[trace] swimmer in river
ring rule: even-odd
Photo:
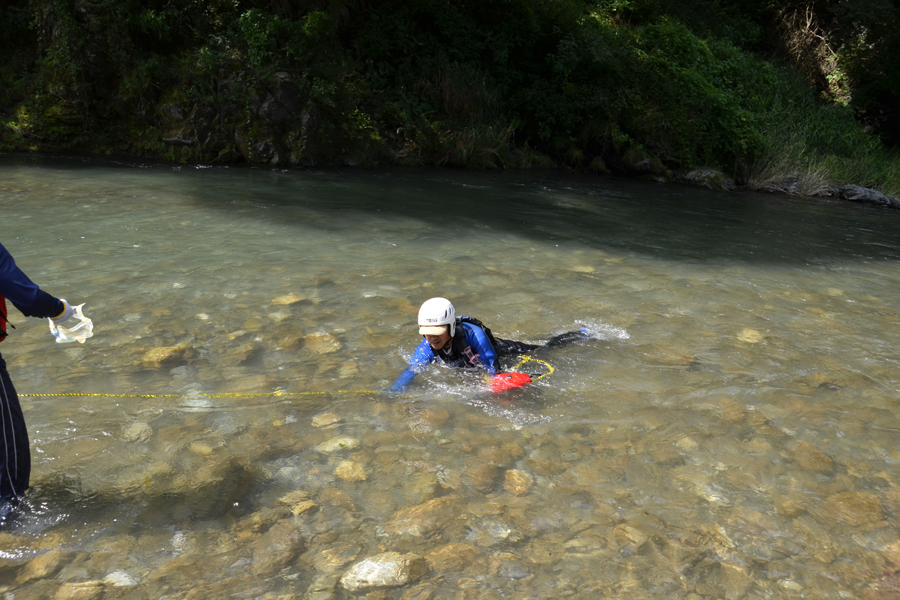
[[[415,349],[407,367],[389,390],[395,392],[402,391],[411,381],[431,363],[437,361],[452,367],[475,369],[484,369],[492,378],[492,390],[499,391],[531,382],[527,375],[516,373],[525,377],[511,378],[499,370],[498,359],[503,356],[522,354],[541,348],[564,346],[574,341],[589,338],[588,330],[571,331],[555,336],[543,344],[532,344],[498,338],[478,319],[467,316],[457,316],[452,303],[447,299],[438,297],[426,301],[421,307],[418,314],[419,333],[425,337]]]

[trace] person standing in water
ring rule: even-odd
[[[572,331],[558,335],[539,345],[498,338],[477,318],[466,316],[458,316],[451,302],[445,298],[437,297],[427,300],[421,307],[418,314],[419,333],[425,337],[414,351],[407,368],[390,388],[393,392],[401,391],[432,362],[439,361],[451,367],[474,369],[484,369],[490,376],[500,376],[498,361],[501,356],[521,354],[545,347],[560,347],[577,340],[588,338],[588,330]]]
[[[17,394],[6,368],[6,364],[0,354],[0,444],[0,519],[10,510],[11,503],[23,495],[29,485],[31,464],[29,442],[24,418]],[[26,316],[52,319],[55,326],[63,324],[75,315],[75,311],[66,300],[57,298],[43,291],[19,269],[10,253],[0,243],[0,343],[8,336],[7,327],[14,329],[7,319],[7,300]]]

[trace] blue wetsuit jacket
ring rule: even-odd
[[[411,382],[415,376],[437,359],[451,366],[471,368],[484,367],[489,374],[497,374],[497,352],[484,330],[476,325],[465,322],[457,322],[455,335],[449,353],[439,350],[435,352],[425,338],[416,348],[409,360],[409,366],[391,387],[392,390],[401,390]],[[469,350],[476,359],[473,365],[464,350]]]

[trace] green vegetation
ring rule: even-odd
[[[493,2],[404,0],[18,0],[0,9],[0,50],[7,59],[0,67],[0,149],[129,153],[185,161],[238,161],[294,165],[380,163],[488,168],[523,168],[561,163],[570,167],[667,177],[700,165],[718,168],[749,188],[806,194],[829,193],[838,184],[850,182],[900,192],[900,57],[900,11],[893,0],[813,0],[807,3],[728,0],[497,0]]]

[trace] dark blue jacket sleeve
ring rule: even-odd
[[[469,345],[490,374],[497,374],[497,354],[490,341],[487,335],[480,327],[467,323],[462,324],[465,330],[467,344]]]
[[[54,317],[62,313],[64,307],[58,299],[43,291],[35,284],[19,269],[10,253],[0,243],[0,294],[9,300],[20,311],[26,316],[37,317]]]
[[[422,342],[418,345],[414,351],[409,361],[409,366],[399,377],[390,389],[395,390],[401,390],[409,384],[414,379],[415,375],[423,371],[430,363],[434,361],[434,354],[430,345],[424,338]]]

